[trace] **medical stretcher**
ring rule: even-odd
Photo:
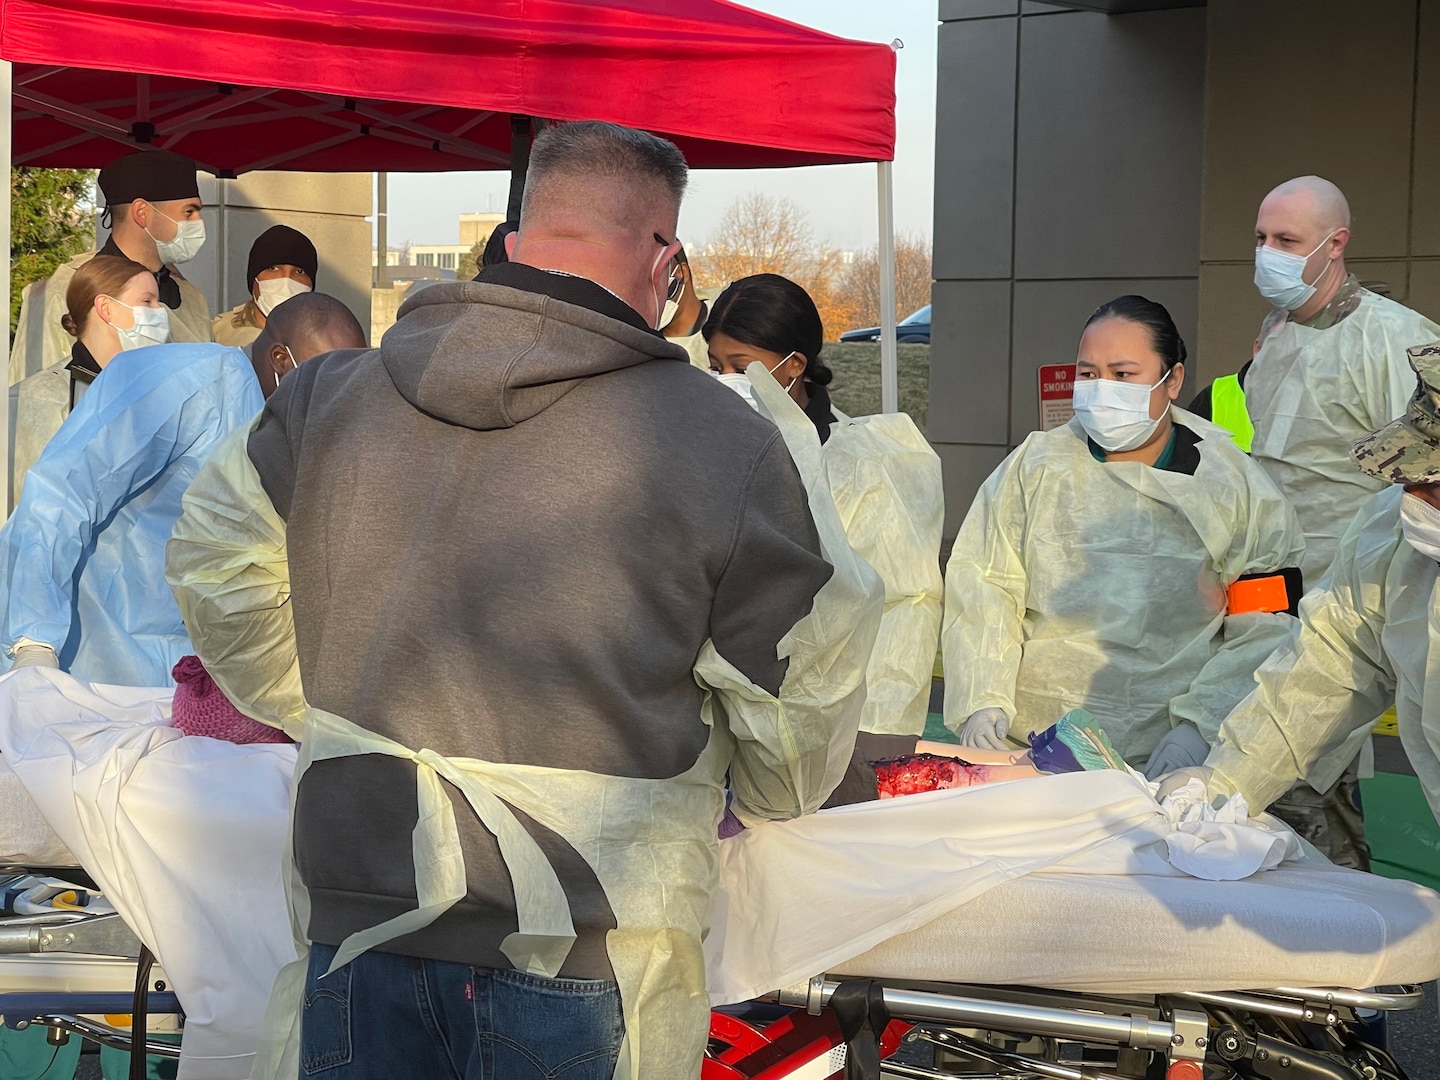
[[[177,1059],[180,1045],[152,1037],[182,1030],[182,1009],[162,969],[132,930],[106,905],[103,913],[62,909],[0,915],[0,1023],[13,1030],[42,1027],[55,1045],[75,1036],[128,1053],[134,1047],[136,1032],[144,1032],[146,1055]],[[30,856],[25,865],[0,865],[0,896],[7,896],[38,875],[75,883],[82,893],[97,894],[93,882],[38,811],[15,774],[0,759],[0,843],[7,856]]]
[[[1415,886],[1342,870],[1278,869],[1241,882],[1036,875],[1007,883],[919,929],[891,939],[825,974],[766,996],[766,1002],[786,1010],[756,1021],[753,1009],[716,1011],[703,1080],[825,1080],[844,1076],[847,1055],[869,1054],[886,1077],[1046,1078],[1054,1080],[1400,1080],[1407,1075],[1376,1038],[1381,1015],[1422,1007],[1422,983],[1440,975],[1440,896]],[[1246,989],[1249,969],[1268,989]],[[930,1054],[898,1053],[902,1047],[925,1047]],[[1299,982],[1274,978],[1288,970]]]
[[[834,834],[818,865],[832,872],[788,877],[761,866],[758,892],[803,917],[773,924],[801,931],[846,898],[827,891],[796,905],[806,881],[825,880],[845,892],[861,872],[904,912],[940,911],[912,929],[872,934],[859,946],[852,917],[834,915],[842,951],[751,983],[729,1002],[762,995],[769,1000],[715,1011],[703,1080],[825,1080],[850,1071],[897,1076],[1044,1077],[1061,1080],[1401,1080],[1404,1071],[1366,1037],[1365,1015],[1418,1007],[1417,985],[1440,977],[1440,895],[1417,886],[1299,860],[1232,881],[1190,877],[1128,842],[1096,873],[1035,870],[943,907],[917,908],[915,887],[890,880],[921,849],[928,869],[969,819],[1002,809],[1024,823],[1025,792],[998,785],[834,811],[749,834],[790,859],[795,832]],[[70,911],[0,920],[0,1015],[10,1027],[32,1026],[128,1048],[132,1030],[147,1033],[147,1053],[175,1056],[174,1046],[153,1038],[166,1028],[187,1031],[181,1073],[227,1080],[248,1075],[245,1051],[285,950],[264,951],[266,932],[290,942],[279,878],[263,880],[285,833],[288,766],[285,747],[239,747],[177,736],[137,690],[119,703],[67,682],[50,718],[37,712],[0,776],[0,856],[24,867],[77,865],[59,834],[85,846],[90,872],[120,910],[138,912],[171,975],[147,966],[139,941],[112,916]],[[1091,796],[1106,818],[1127,808],[1149,821],[1155,806],[1143,792],[1124,799],[1125,777],[1096,773],[1043,780],[1053,799],[1071,808]],[[10,766],[66,791],[43,816]],[[1053,837],[1084,837],[1111,829],[1046,813]],[[206,879],[142,880],[138,865],[192,871],[207,862]],[[940,839],[932,852],[907,822],[938,812]],[[215,978],[227,964],[253,993],[218,995]],[[747,911],[737,932],[755,942],[755,918],[732,891],[730,912]],[[948,903],[959,881],[946,870],[928,884]],[[836,862],[862,843],[885,864]],[[64,725],[75,724],[83,762],[65,750]],[[36,694],[60,678],[35,674],[27,683]],[[186,829],[172,829],[175,805],[186,806]],[[927,1045],[935,1060],[912,1063],[913,1050]],[[112,779],[122,765],[131,768],[123,792]],[[912,841],[904,851],[888,839],[894,833]],[[207,921],[197,905],[219,904]],[[197,1051],[218,1044],[232,1056]],[[254,1014],[237,1023],[238,1002]]]

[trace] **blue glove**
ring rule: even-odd
[[[1144,770],[1147,780],[1154,781],[1163,775],[1179,769],[1202,765],[1210,753],[1210,746],[1194,725],[1183,721],[1164,736],[1150,756]]]

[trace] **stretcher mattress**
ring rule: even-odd
[[[1242,881],[1214,882],[1185,877],[1034,874],[1004,883],[915,930],[901,934],[831,969],[831,974],[926,981],[1028,985],[1106,993],[1144,993],[1231,990],[1285,985],[1363,987],[1427,981],[1440,976],[1440,896],[1420,886],[1329,866],[1288,864]]]
[[[0,865],[8,864],[30,867],[60,867],[79,866],[78,862],[48,823],[20,779],[0,755]]]

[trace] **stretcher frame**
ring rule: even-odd
[[[935,1047],[938,1063],[932,1068],[885,1060],[884,1076],[929,1080],[1005,1080],[1040,1077],[1049,1080],[1218,1080],[1405,1080],[1406,1074],[1383,1047],[1366,1042],[1366,1011],[1379,1014],[1417,1009],[1424,1001],[1424,989],[1415,985],[1376,989],[1286,987],[1228,992],[1182,992],[1152,995],[1105,995],[1022,987],[877,980],[890,1022],[878,1036],[881,1056],[888,1059],[903,1043],[925,1042]],[[736,1032],[750,1025],[719,1013],[712,1025],[712,1048],[702,1073],[703,1080],[833,1080],[844,1075],[845,1042],[828,1004],[842,982],[821,976],[763,997],[762,1001],[794,1010],[773,1023],[778,1037],[766,1041],[769,1028]]]
[[[137,1030],[146,1032],[138,1041],[142,1054],[131,1057],[143,1077],[145,1057],[179,1058],[180,1045],[151,1038],[150,1018],[165,1017],[159,1028],[183,1029],[183,1009],[161,972],[154,968],[154,957],[117,913],[56,912],[0,918],[0,1023],[14,1031],[43,1026],[51,1042],[58,1046],[75,1036],[127,1053],[137,1049]],[[111,985],[127,982],[130,989],[13,990],[8,987],[9,967],[19,961],[26,975],[34,975],[33,959],[44,957],[66,960],[66,976],[84,975],[87,982]],[[80,867],[41,868],[0,865],[0,879],[12,874],[60,874],[73,879]],[[131,1017],[131,1028],[120,1027],[106,1018],[121,1015]]]

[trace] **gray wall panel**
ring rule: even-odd
[[[928,433],[937,442],[1006,444],[1008,435],[1006,419],[1009,409],[1010,302],[1010,281],[936,281],[932,289],[933,317]]]
[[[1195,339],[1205,63],[1204,12],[1181,11],[1109,18],[1025,1],[1015,14],[974,17],[987,4],[950,1],[940,10],[955,20],[941,25],[937,112],[934,317],[929,432],[945,465],[946,537],[953,537],[979,485],[1012,447],[1038,426],[1036,374],[1040,363],[1072,361],[1084,321],[1099,303],[1126,292],[1140,291],[1169,306],[1188,342]]]
[[[978,489],[1009,453],[1009,447],[996,447],[937,443],[934,447],[942,463],[946,510],[943,532],[945,539],[942,549],[942,557],[948,557],[949,548],[960,527]]]
[[[1015,14],[1019,9],[1019,0],[939,0],[939,21],[954,21],[1010,15]]]
[[[1025,19],[1021,33],[1016,199],[1015,272],[1017,278],[1193,276],[1198,256],[1204,73],[1204,10],[1119,17],[1085,12],[1066,19]]]
[[[1011,274],[1012,201],[1017,18],[944,23],[939,30],[939,70],[937,80],[936,180],[935,221],[934,273],[937,279],[1007,277]]]

